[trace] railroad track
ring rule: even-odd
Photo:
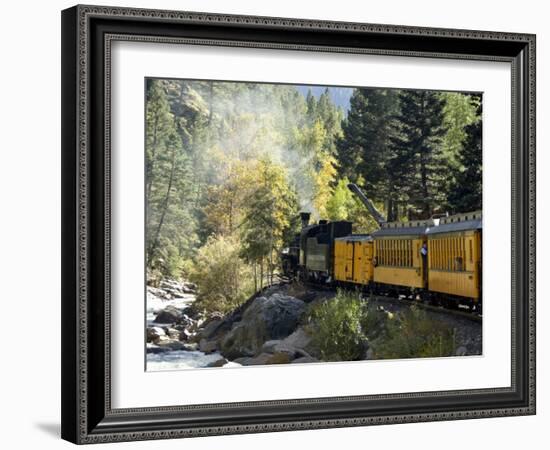
[[[448,308],[419,301],[404,297],[398,297],[400,298],[378,295],[374,295],[374,298],[378,301],[391,303],[399,305],[406,304],[410,306],[415,306],[422,309],[434,312],[460,317],[480,323],[482,322],[482,315],[474,312]],[[331,285],[321,285],[309,282],[300,282],[306,287],[313,290],[334,292],[336,291],[336,287]],[[278,276],[279,282],[272,285],[273,286],[278,284],[280,285],[289,284],[293,282],[291,278],[280,275]]]
[[[459,317],[472,321],[480,323],[482,322],[482,315],[474,312],[448,308],[423,302],[419,300],[414,300],[409,298],[401,297],[397,298],[393,297],[377,295],[372,296],[378,301],[402,305],[406,304],[410,306],[414,306],[428,311]],[[300,282],[306,287],[313,290],[328,292],[336,292],[336,286],[326,285],[320,285],[309,282]],[[282,285],[292,283],[293,280],[281,276],[278,284]],[[368,294],[365,294],[364,298],[368,298]]]
[[[437,313],[450,315],[452,316],[464,318],[475,322],[482,323],[482,315],[473,312],[469,312],[458,309],[452,309],[425,303],[421,301],[404,298],[400,298],[381,296],[373,296],[378,301],[402,305],[406,304]]]

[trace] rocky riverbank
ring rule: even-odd
[[[214,314],[208,317],[193,306],[196,296],[196,286],[190,283],[180,283],[170,280],[162,281],[158,288],[147,286],[147,370],[165,370],[201,367],[233,367],[243,365],[251,365],[295,362],[302,363],[318,361],[315,349],[301,322],[306,310],[306,303],[302,300],[283,293],[286,287],[272,287],[257,294],[231,313],[225,316]]]
[[[283,285],[267,288],[227,315],[214,314],[207,316],[195,307],[196,286],[191,283],[180,283],[166,279],[157,287],[147,287],[147,370],[169,370],[200,367],[223,367],[291,363],[308,363],[326,360],[315,336],[317,326],[311,313],[316,307],[333,298],[334,292],[307,289],[299,285]],[[387,343],[392,334],[386,330],[391,329],[395,337],[395,317],[408,317],[410,306],[373,298],[368,300],[370,334],[359,342],[356,359],[377,359],[391,356]],[[452,344],[446,343],[446,356],[481,355],[481,324],[435,312],[422,313],[421,323],[416,316],[415,320],[424,328],[433,321],[438,330],[452,330]]]

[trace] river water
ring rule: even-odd
[[[206,354],[200,351],[175,350],[161,353],[146,353],[146,371],[162,371],[188,369],[204,367],[223,357],[218,353]],[[170,300],[164,300],[148,292],[147,297],[146,314],[148,327],[154,326],[171,325],[167,324],[154,323],[154,319],[160,311],[170,305],[178,308],[183,309],[191,305],[195,300],[195,294],[184,294],[183,298],[178,298]],[[237,365],[228,362],[225,367]]]

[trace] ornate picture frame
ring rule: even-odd
[[[338,427],[535,414],[535,35],[525,34],[244,16],[78,5],[62,12],[62,438],[78,444]],[[429,58],[505,62],[511,65],[512,108],[511,239],[511,386],[479,389],[307,398],[131,408],[112,408],[111,307],[111,115],[111,47],[117,41],[216,46]]]

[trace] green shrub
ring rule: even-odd
[[[200,248],[195,258],[195,264],[189,271],[189,279],[198,285],[198,292],[196,306],[209,313],[218,312],[225,314],[243,303],[253,292],[252,274],[250,268],[239,256],[240,247],[238,239],[233,237],[227,237],[219,235],[210,237],[204,246]]]
[[[349,361],[361,359],[363,355],[365,336],[362,329],[361,322],[362,317],[366,310],[365,305],[359,293],[338,290],[335,297],[313,307],[310,319],[312,323],[309,327],[314,345],[318,348],[322,359],[326,361]]]
[[[377,339],[386,334],[387,330],[387,324],[390,319],[388,318],[394,315],[388,313],[384,310],[375,305],[369,304],[365,309],[361,317],[361,324],[363,332],[364,332],[369,340]]]
[[[385,333],[374,344],[375,359],[391,359],[450,356],[455,354],[455,329],[450,329],[441,322],[429,317],[425,311],[411,306],[410,309],[399,313],[395,318],[386,320]]]

